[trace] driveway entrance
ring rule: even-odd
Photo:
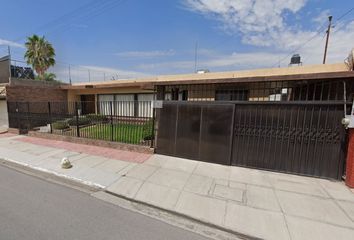
[[[332,102],[265,102],[261,103],[243,102],[197,102],[165,101],[159,114],[156,153],[208,162],[270,170],[289,173],[335,179],[340,179],[343,173],[346,144],[346,137],[345,130],[341,124],[343,116],[343,104]]]

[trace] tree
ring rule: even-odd
[[[50,67],[55,65],[55,51],[51,43],[50,43],[46,40],[44,36],[42,37],[36,36],[38,35],[34,35],[30,37],[29,36],[25,45],[27,49],[24,57],[29,65],[32,65],[33,69],[36,71],[39,76],[39,79],[43,80],[45,75],[45,73],[49,68]]]
[[[57,81],[56,79],[56,75],[53,73],[45,73],[41,76],[43,77],[39,77],[39,76],[35,79],[41,80],[50,81],[54,82],[52,81]]]

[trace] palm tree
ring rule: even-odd
[[[44,36],[42,37],[36,36],[38,35],[34,35],[30,37],[29,36],[25,45],[27,49],[27,50],[24,56],[28,64],[32,65],[33,69],[36,71],[39,76],[40,79],[43,79],[45,73],[49,68],[50,67],[55,65],[55,51],[51,43],[50,43],[46,40]]]

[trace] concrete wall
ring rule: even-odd
[[[6,100],[1,100],[0,98],[0,129],[3,128],[7,128],[8,126],[8,120],[7,105]]]

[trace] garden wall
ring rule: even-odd
[[[55,83],[45,82],[37,80],[25,80],[11,79],[11,84],[6,87],[7,97],[7,102],[67,102],[67,90],[61,89],[59,84]]]

